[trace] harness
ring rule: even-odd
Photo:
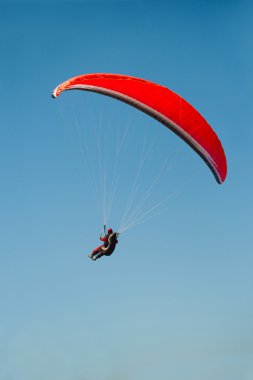
[[[109,253],[112,253],[112,249],[113,251],[117,243],[117,234],[115,231],[113,234],[109,235],[108,240],[108,246],[106,247],[101,247],[101,253],[102,251],[105,255]]]

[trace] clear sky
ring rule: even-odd
[[[253,76],[252,21],[253,4],[249,1],[188,1],[68,1],[0,1],[0,95],[1,99],[0,162],[1,173],[0,226],[0,380],[204,380],[251,380],[253,376],[253,276],[252,197],[253,191],[252,168],[252,80]],[[72,76],[93,72],[107,72],[134,75],[165,85],[192,103],[212,125],[222,141],[228,160],[228,178],[222,186],[218,185],[206,165],[185,143],[155,121],[128,106],[111,99],[88,93],[66,93],[54,101],[50,96],[54,87]],[[101,216],[96,207],[100,208],[79,144],[88,144],[92,165],[95,161],[91,133],[101,126],[110,136],[128,130],[120,168],[121,180],[110,221],[115,229],[126,204],[127,185],[134,182],[135,171],[143,144],[153,147],[137,189],[142,195],[149,180],[168,158],[170,163],[168,171],[161,178],[152,196],[155,203],[171,193],[164,212],[122,234],[115,256],[94,262],[86,256],[98,243],[101,230]],[[106,162],[109,169],[114,163],[107,155]],[[99,180],[97,167],[90,166]],[[114,147],[111,139],[108,146]]]

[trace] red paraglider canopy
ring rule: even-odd
[[[76,89],[96,92],[119,99],[139,109],[153,117],[162,123],[174,132],[190,145],[202,158],[212,171],[218,183],[224,182],[227,172],[226,157],[221,143],[216,134],[207,122],[196,109],[181,97],[165,87],[146,80],[124,75],[108,74],[103,73],[95,74],[81,75],[70,79],[56,87],[52,94],[54,98],[58,97],[62,91]]]

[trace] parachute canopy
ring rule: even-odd
[[[221,142],[212,128],[196,109],[181,97],[167,88],[158,84],[142,79],[124,75],[100,73],[94,74],[81,75],[68,80],[56,87],[52,94],[54,98],[58,97],[63,91],[76,89],[95,92],[112,97],[127,103],[135,107],[148,114],[159,121],[174,132],[193,148],[206,163],[213,173],[218,183],[222,183],[226,179],[227,169],[226,157]]]

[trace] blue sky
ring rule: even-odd
[[[253,375],[252,236],[252,98],[252,4],[248,1],[156,1],[46,2],[0,1],[0,82],[1,112],[0,145],[1,190],[0,205],[0,380],[29,380],[39,379],[85,380],[186,379],[251,380]],[[53,101],[49,95],[55,86],[72,76],[93,72],[108,72],[134,75],[165,85],[192,103],[212,125],[222,141],[228,160],[228,178],[222,186],[217,185],[211,173],[201,160],[179,139],[155,121],[123,104],[88,93],[67,93]],[[125,208],[127,184],[133,180],[141,146],[156,143],[139,183],[140,195],[145,190],[143,186],[168,157],[171,165],[152,195],[154,202],[171,193],[172,197],[166,204],[166,212],[127,231],[122,235],[115,256],[93,263],[86,256],[97,244],[101,228],[101,216],[95,207],[98,202],[78,143],[88,144],[91,150],[94,142],[88,133],[102,124],[105,131],[117,130],[118,122],[122,132],[130,125],[120,165],[121,183],[110,222],[117,222]],[[82,136],[79,141],[74,124],[76,116]]]

